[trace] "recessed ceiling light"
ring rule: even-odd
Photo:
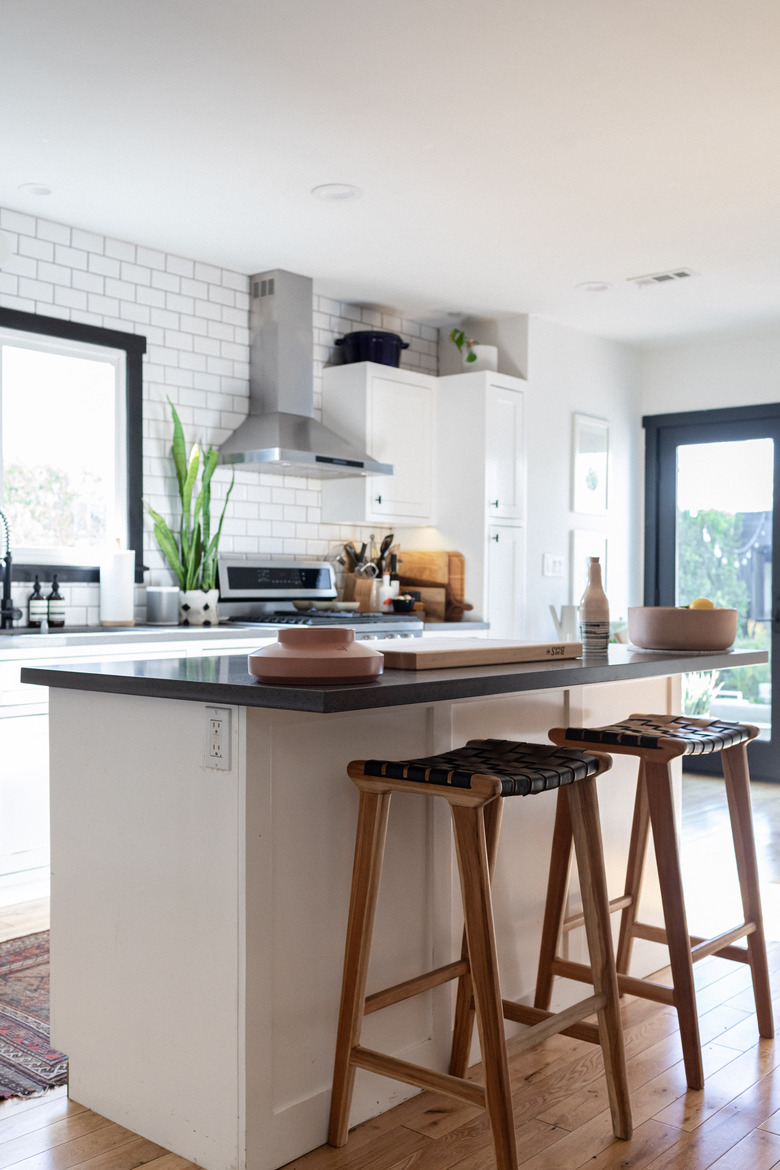
[[[579,283],[575,286],[577,290],[595,293],[606,292],[612,287],[611,283],[606,281],[597,281],[587,281]]]
[[[329,183],[316,186],[311,190],[311,194],[317,198],[327,201],[344,201],[358,198],[362,193],[361,189],[354,185],[342,183]]]
[[[43,184],[31,182],[19,185],[19,190],[38,196],[47,196],[53,193],[53,189]]]

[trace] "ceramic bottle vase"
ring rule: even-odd
[[[584,653],[595,653],[606,654],[609,640],[609,609],[608,602],[602,583],[600,559],[592,556],[589,560],[589,580],[579,606],[580,634]]]

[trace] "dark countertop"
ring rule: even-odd
[[[375,681],[365,684],[318,686],[266,686],[248,673],[245,653],[226,654],[215,657],[181,658],[70,664],[61,666],[23,667],[21,681],[72,690],[95,691],[212,703],[325,713],[331,713],[547,689],[555,689],[765,663],[769,658],[765,651],[734,650],[716,654],[636,651],[624,646],[610,646],[608,656],[531,663],[417,671],[388,670]]]

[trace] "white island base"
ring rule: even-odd
[[[601,725],[635,711],[679,711],[677,679],[653,678],[326,715],[232,706],[229,769],[204,767],[206,703],[51,689],[52,945],[52,1043],[69,1054],[71,1098],[209,1170],[271,1170],[325,1142],[358,793],[345,774],[348,760],[376,756],[399,758],[433,754],[479,736],[546,741],[548,728],[583,721]],[[461,941],[459,893],[446,803],[437,799],[399,796],[393,802],[369,989],[397,982],[457,957]],[[508,800],[494,888],[504,995],[529,1000],[533,991],[555,801],[553,794]],[[447,1071],[452,984],[367,1018],[363,1043]],[[610,894],[620,893],[635,779],[635,762],[623,756],[599,784]],[[390,1108],[417,1090],[359,1070],[351,1124]],[[665,949],[637,943],[633,973],[646,974],[665,963]],[[648,920],[660,922],[653,881],[647,881]],[[582,988],[563,984],[557,1003],[578,999]],[[582,955],[581,930],[568,935],[571,958]]]

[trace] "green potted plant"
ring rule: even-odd
[[[463,329],[453,328],[449,334],[449,338],[457,347],[463,358],[465,363],[472,363],[476,361],[476,355],[473,351],[472,347],[477,344],[475,340],[467,338]]]
[[[199,444],[194,444],[188,460],[183,429],[177,411],[169,399],[173,422],[172,456],[176,472],[181,508],[181,515],[178,533],[174,533],[160,514],[147,503],[147,508],[154,524],[154,532],[159,546],[176,576],[180,587],[179,618],[181,624],[198,625],[218,624],[216,576],[218,549],[224,518],[234,481],[233,474],[216,531],[212,535],[211,520],[211,481],[218,462],[218,451],[210,447],[203,457],[200,486],[196,493],[196,485],[201,464]]]
[[[497,346],[487,345],[482,345],[472,338],[468,338],[464,330],[456,327],[450,331],[449,338],[456,346],[463,357],[464,363],[475,371],[480,370],[497,371],[498,351]]]

